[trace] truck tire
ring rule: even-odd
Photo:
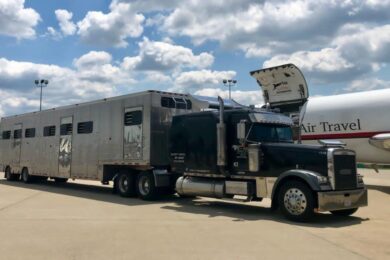
[[[158,191],[155,185],[155,182],[153,174],[149,172],[143,172],[138,175],[137,182],[137,193],[140,198],[144,200],[153,200],[157,198],[158,192]]]
[[[17,174],[12,174],[10,167],[7,167],[5,170],[5,172],[4,177],[5,177],[7,181],[15,181],[19,179],[19,175]]]
[[[350,209],[338,210],[330,211],[333,215],[340,216],[349,216],[355,213],[358,209],[359,208],[352,208]]]
[[[135,189],[134,176],[130,174],[127,172],[121,172],[115,180],[116,182],[116,190],[119,194],[120,196],[125,197],[132,197],[136,195]]]
[[[55,177],[54,180],[56,183],[66,183],[68,180],[68,178],[65,178]]]
[[[303,222],[308,221],[314,214],[314,207],[315,205],[314,200],[314,196],[312,191],[305,183],[298,181],[290,181],[283,184],[279,190],[278,199],[279,205],[282,212],[287,218],[294,221]]]
[[[21,174],[21,180],[25,183],[31,183],[33,180],[33,176],[30,175],[28,171],[28,168],[23,168]]]

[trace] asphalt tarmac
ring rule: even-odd
[[[51,181],[29,184],[18,182],[8,182],[0,177],[0,259],[187,259],[378,259],[390,259],[390,170],[383,170],[378,174],[371,170],[359,170],[364,173],[369,190],[369,206],[361,209],[351,217],[336,217],[329,214],[320,214],[310,223],[295,223],[285,220],[282,215],[269,209],[270,201],[245,203],[229,202],[206,198],[184,199],[173,196],[154,202],[147,202],[132,198],[122,198],[111,193],[110,187],[102,186],[98,182],[74,181],[63,184],[57,184]]]

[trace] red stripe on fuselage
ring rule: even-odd
[[[302,135],[302,140],[308,140],[327,139],[344,139],[363,138],[369,138],[375,135],[379,134],[390,133],[389,131],[382,131],[380,132],[365,132],[347,133],[327,134],[322,134],[306,135]]]

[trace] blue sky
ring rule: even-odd
[[[301,68],[307,78],[311,96],[328,95],[390,87],[390,1],[364,0],[340,1],[310,0],[288,1],[218,0],[214,1],[146,0],[43,1],[35,0],[0,0],[0,94],[4,97],[0,102],[0,115],[8,115],[36,110],[39,105],[39,93],[32,81],[37,78],[47,78],[50,82],[44,94],[44,108],[150,89],[155,89],[206,95],[229,95],[221,82],[223,78],[234,78],[239,81],[232,94],[237,101],[247,104],[262,104],[260,89],[249,75],[250,70],[291,62]]]

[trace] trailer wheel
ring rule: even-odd
[[[66,183],[68,180],[68,178],[65,178],[55,177],[54,180],[56,183]]]
[[[135,196],[135,191],[134,176],[126,172],[121,172],[116,179],[116,189],[120,196],[125,197],[131,197]]]
[[[7,181],[14,181],[18,180],[19,176],[18,174],[12,174],[11,169],[10,167],[6,167],[4,177],[5,177]]]
[[[143,172],[138,175],[137,182],[137,193],[140,198],[144,200],[155,200],[158,194],[158,191],[155,185],[154,177],[153,177],[152,173],[148,172]]]
[[[33,180],[33,176],[30,175],[28,171],[28,168],[24,168],[22,169],[21,178],[24,183],[31,183]]]
[[[278,199],[281,210],[284,215],[290,220],[303,222],[309,220],[314,214],[314,198],[312,190],[308,186],[302,182],[298,181],[289,181],[282,186],[278,195]]]
[[[348,209],[340,210],[330,211],[333,215],[342,216],[349,216],[355,213],[358,209],[359,208],[350,208],[352,209]]]

